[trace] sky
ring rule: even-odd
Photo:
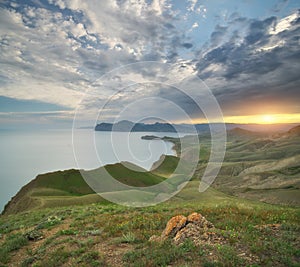
[[[14,1],[0,0],[0,128],[38,125],[63,127],[69,126],[75,120],[81,121],[83,126],[88,126],[96,121],[111,121],[125,119],[137,121],[147,117],[176,122],[204,122],[208,112],[202,109],[214,109],[212,97],[216,99],[225,122],[248,123],[300,123],[300,6],[298,0],[259,0],[190,0],[186,1],[156,0],[22,0]],[[214,121],[220,121],[220,116],[209,116]]]

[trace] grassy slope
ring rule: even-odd
[[[67,170],[65,171],[60,171],[39,175],[28,184],[21,189],[17,194],[6,206],[3,213],[8,214],[16,213],[21,211],[30,210],[38,208],[42,208],[62,206],[100,202],[104,203],[108,202],[96,194],[89,186],[83,178],[81,174],[78,170]],[[129,169],[118,163],[119,164],[107,165],[105,168],[114,178],[121,182],[132,186],[141,187],[153,185],[161,182],[165,180],[164,178],[152,173],[146,171],[138,172],[140,168],[136,166],[131,166],[136,169]],[[104,167],[97,170],[86,172],[86,175],[93,175],[103,169]]]
[[[64,207],[53,209],[40,209],[13,215],[0,216],[0,266],[171,266],[296,266],[300,256],[299,248],[300,224],[300,218],[299,209],[271,205],[228,196],[213,189],[201,194],[197,191],[197,181],[192,181],[184,190],[173,199],[154,207],[142,208],[128,208],[112,204],[97,203],[88,205]],[[220,244],[213,246],[204,244],[196,248],[190,241],[178,247],[167,241],[163,243],[149,243],[148,239],[155,234],[159,235],[163,230],[169,218],[175,215],[182,214],[187,215],[195,211],[201,213],[216,226],[218,232],[226,238],[226,244]],[[44,238],[34,241],[29,241],[26,237],[30,233]],[[275,230],[264,226],[273,223],[280,224]]]
[[[292,138],[288,138],[268,140],[251,140],[241,146],[245,148],[229,148],[226,156],[227,162],[224,166],[223,175],[220,175],[216,182],[215,187],[223,191],[233,193],[239,196],[266,201],[272,203],[283,203],[296,205],[300,205],[300,138],[297,136]],[[230,169],[233,173],[230,175]]]
[[[154,163],[151,169],[151,172],[160,176],[168,178],[166,177],[168,177],[175,171],[179,161],[179,158],[174,156],[167,156],[163,155],[156,163]]]
[[[227,149],[224,162],[221,170],[213,185],[217,189],[229,194],[233,194],[240,197],[259,200],[271,203],[294,205],[300,205],[300,136],[299,132],[292,131],[292,134],[288,133],[273,135],[275,134],[259,134],[248,132],[244,135],[239,131],[231,130],[228,135]],[[202,156],[202,164],[199,164],[197,175],[201,176],[205,168],[205,164],[210,154],[205,152],[209,151],[209,144],[210,142],[208,137],[200,137],[200,141],[205,150]]]
[[[94,194],[80,177],[78,172],[73,170],[42,175],[23,188],[22,193],[15,200],[19,205],[16,210],[11,206],[10,211],[31,210],[17,214],[0,216],[0,266],[175,266],[300,266],[300,213],[298,207],[281,206],[271,205],[241,198],[223,193],[218,190],[240,196],[274,202],[284,200],[285,203],[298,204],[290,200],[299,198],[299,136],[287,136],[265,141],[259,140],[250,133],[246,136],[238,134],[229,136],[228,150],[224,164],[214,186],[205,192],[200,194],[197,189],[199,185],[198,177],[203,171],[209,156],[209,138],[202,138],[202,149],[201,159],[195,176],[181,192],[170,200],[154,207],[133,209],[111,204]],[[188,242],[178,248],[168,241],[161,244],[147,242],[151,235],[161,233],[170,217],[179,214],[187,215],[195,211],[200,212],[217,227],[218,231],[226,238],[227,242],[216,246],[204,245],[197,247]],[[147,185],[164,180],[177,165],[177,159],[173,157],[166,157],[163,164],[150,173],[141,173],[130,170],[124,170],[121,164],[107,166],[108,171],[121,181],[143,186],[142,180]],[[25,235],[33,229],[43,236],[42,240],[28,241]],[[274,229],[265,224],[278,224]],[[141,177],[138,181],[131,177]]]
[[[220,172],[213,185],[217,189],[228,194],[246,198],[259,200],[275,204],[300,205],[300,133],[299,126],[287,132],[282,134],[257,133],[240,129],[234,129],[228,132],[227,148],[224,162]],[[199,165],[193,179],[197,179],[202,176],[210,155],[210,136],[201,134],[199,139],[201,144]],[[173,138],[172,141],[174,142],[177,149],[180,147],[179,140]]]

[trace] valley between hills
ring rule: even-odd
[[[202,193],[198,191],[199,183],[209,160],[211,144],[210,135],[206,133],[199,134],[200,150],[200,157],[194,176],[177,195],[165,202],[152,207],[138,208],[125,207],[114,204],[94,193],[82,177],[79,170],[60,171],[39,175],[19,191],[6,206],[0,218],[0,266],[297,266],[300,262],[299,238],[300,234],[300,126],[296,126],[285,132],[278,133],[254,132],[239,128],[235,128],[227,131],[227,145],[225,158],[220,171],[212,186]],[[180,245],[175,244],[171,238],[158,242],[149,242],[152,235],[160,235],[171,216],[182,215],[186,216],[194,212],[200,213],[215,226],[212,231],[223,241],[205,242],[193,242],[194,238],[188,238]],[[87,171],[87,175],[105,168],[114,178],[125,184],[140,187],[155,185],[167,180],[177,167],[180,158],[173,156],[164,156],[148,171],[140,172],[138,167],[128,169],[121,163],[108,165],[93,171]],[[172,142],[178,155],[191,153],[195,148],[192,143],[184,151],[180,151],[180,139],[164,137],[163,140]],[[158,139],[154,135],[145,139]],[[111,191],[106,194],[121,193]]]

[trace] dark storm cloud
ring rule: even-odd
[[[289,58],[292,59],[298,58],[299,54],[295,49],[298,45],[299,37],[299,28],[289,31],[284,31],[278,34],[277,39],[285,42],[284,46],[275,48],[264,52],[262,47],[268,45],[272,36],[269,33],[276,21],[274,16],[263,21],[254,21],[250,24],[247,35],[243,38],[243,42],[240,44],[236,44],[236,30],[232,35],[230,39],[222,45],[215,48],[208,52],[202,60],[198,64],[199,74],[201,77],[201,71],[205,70],[209,65],[218,63],[223,64],[228,69],[224,76],[228,79],[236,78],[240,75],[244,73],[264,74],[273,71],[284,64],[284,60]],[[211,35],[211,45],[212,47],[217,43],[221,41],[226,29],[224,26],[222,31],[219,25],[217,28]],[[258,52],[261,48],[263,51]]]
[[[187,49],[194,47],[193,46],[193,44],[189,43],[183,43],[182,46]]]
[[[221,42],[223,38],[226,33],[227,29],[228,28],[223,26],[217,25],[214,32],[211,34],[210,39],[211,46],[213,47],[217,45]]]
[[[268,38],[267,35],[268,30],[272,27],[273,28],[275,27],[276,23],[276,17],[271,17],[262,21],[256,20],[250,23],[249,30],[249,32],[245,39],[246,43],[245,45],[262,44],[266,43]]]
[[[218,99],[227,105],[251,99],[271,99],[275,101],[291,101],[296,107],[295,103],[300,100],[300,80],[299,76],[300,70],[300,57],[299,42],[300,38],[299,15],[299,11],[297,17],[288,24],[288,22],[279,22],[275,17],[270,17],[264,20],[250,20],[247,29],[243,29],[232,31],[230,36],[224,34],[225,31],[230,31],[230,27],[239,19],[235,18],[229,26],[222,31],[218,25],[215,30],[211,35],[210,45],[206,51],[202,51],[203,58],[200,59],[197,64],[198,76],[204,80],[211,86]],[[300,108],[298,104],[298,113]],[[219,46],[215,47],[218,42]]]

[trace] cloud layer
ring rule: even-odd
[[[184,78],[195,74],[208,85],[216,97],[227,116],[252,114],[256,112],[300,113],[300,94],[299,87],[300,55],[299,51],[300,21],[299,11],[292,6],[283,5],[279,3],[264,8],[270,10],[263,16],[247,16],[243,10],[223,9],[222,16],[213,12],[211,2],[183,1],[179,4],[175,1],[141,0],[137,1],[131,0],[100,1],[94,0],[80,1],[70,0],[24,0],[20,1],[3,1],[0,5],[0,95],[11,98],[49,103],[63,109],[74,109],[85,104],[87,109],[98,108],[112,95],[118,95],[118,91],[133,80],[144,83],[161,76],[161,83],[175,75]],[[172,65],[172,73],[159,73],[153,70],[130,68],[131,72],[119,77],[113,77],[109,84],[103,85],[96,82],[103,75],[116,68],[141,61],[155,61]],[[179,93],[162,84],[147,91],[145,86],[140,86],[138,90],[142,94],[153,97],[165,96],[184,108],[188,108],[191,102]],[[109,121],[125,105],[136,100],[136,94],[120,95],[106,117]],[[88,101],[81,102],[85,95],[96,93],[99,101],[92,103]],[[193,116],[202,116],[197,109]],[[285,13],[281,12],[285,7]]]
[[[245,112],[249,114],[256,112],[275,112],[276,107],[278,112],[300,113],[300,108],[299,104],[300,94],[299,88],[300,82],[300,78],[299,74],[300,66],[299,40],[300,32],[300,26],[299,11],[298,11],[279,21],[276,17],[270,17],[263,20],[255,20],[238,17],[231,21],[228,26],[224,27],[218,26],[211,36],[209,45],[209,49],[200,50],[199,55],[202,59],[197,62],[197,68],[198,74],[214,91],[219,100],[225,107],[236,106],[236,114],[233,113],[234,109],[228,110],[233,115]],[[254,104],[259,109],[252,109]]]

